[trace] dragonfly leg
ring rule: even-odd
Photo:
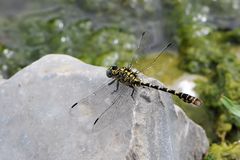
[[[116,80],[115,78],[114,80],[108,83],[108,85],[112,85]]]
[[[135,100],[133,95],[135,91],[135,88],[133,86],[129,86],[133,89],[132,90],[131,96],[133,100]]]
[[[112,94],[118,91],[119,87],[119,81],[117,81],[116,88],[112,93]],[[114,79],[114,81],[115,81],[115,80]],[[110,83],[111,83],[111,82],[110,81]]]

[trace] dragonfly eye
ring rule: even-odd
[[[112,75],[112,70],[110,69],[109,68],[106,72],[107,77],[110,78],[114,75]]]

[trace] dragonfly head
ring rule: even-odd
[[[110,78],[111,78],[116,75],[116,70],[117,72],[118,68],[115,64],[114,66],[109,67],[106,72],[107,77]]]

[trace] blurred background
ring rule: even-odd
[[[61,53],[71,55],[91,64],[103,66],[108,66],[114,64],[125,65],[131,62],[132,57],[136,57],[134,66],[140,69],[144,66],[150,64],[159,53],[170,41],[173,45],[162,54],[154,65],[145,74],[155,77],[165,84],[174,88],[186,89],[192,86],[196,90],[192,94],[198,95],[204,102],[202,108],[193,108],[175,99],[176,103],[184,109],[188,116],[205,129],[211,145],[205,160],[240,160],[240,154],[240,0],[234,0],[158,0],[117,0],[110,1],[102,0],[0,0],[0,79],[7,79],[19,70],[45,55],[52,53]],[[138,46],[142,32],[146,32],[139,49]]]

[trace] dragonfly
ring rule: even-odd
[[[73,104],[71,107],[72,109],[78,105],[85,104],[90,104],[89,100],[90,101],[94,101],[94,99],[104,99],[107,95],[111,95],[111,102],[109,106],[97,117],[93,123],[93,129],[97,124],[101,124],[99,128],[103,128],[110,124],[113,118],[118,118],[114,115],[121,115],[131,108],[134,104],[135,100],[134,93],[136,92],[136,88],[141,87],[148,88],[161,91],[166,92],[173,95],[178,97],[183,101],[197,107],[203,104],[202,100],[189,94],[174,90],[175,89],[170,89],[164,86],[155,85],[148,82],[144,82],[139,76],[141,72],[131,67],[133,59],[130,64],[126,67],[122,67],[115,65],[110,66],[106,71],[106,75],[111,81],[104,85],[88,96]],[[166,47],[164,47],[151,64],[154,64],[160,56],[171,44],[170,42]],[[115,84],[116,86],[115,90],[109,91],[111,85]],[[151,66],[147,66],[142,69],[142,71],[146,70]],[[145,33],[143,31],[140,41],[139,45],[141,44],[141,40]],[[120,86],[121,83],[121,88]]]

